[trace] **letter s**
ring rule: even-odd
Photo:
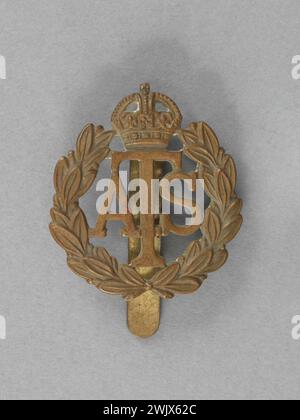
[[[300,55],[297,55],[292,58],[292,64],[296,64],[295,65],[292,70],[292,78],[295,80],[299,80],[300,78]]]
[[[300,315],[295,315],[292,320],[292,324],[296,326],[292,329],[292,338],[295,340],[299,340],[300,338]]]

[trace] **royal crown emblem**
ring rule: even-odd
[[[140,85],[140,93],[133,94],[126,97],[118,104],[113,113],[111,119],[113,127],[116,131],[123,139],[127,149],[134,148],[166,148],[172,136],[180,126],[182,118],[181,114],[176,104],[167,96],[163,94],[150,92],[150,85],[147,83]]]
[[[149,84],[140,85],[140,92],[125,97],[116,107],[112,115],[112,130],[105,131],[102,126],[87,125],[77,139],[76,149],[58,161],[54,173],[55,192],[51,214],[50,230],[54,239],[67,252],[67,263],[71,270],[101,291],[122,296],[128,301],[128,326],[131,332],[140,337],[149,337],[158,329],[160,318],[160,301],[181,294],[191,293],[197,290],[210,273],[220,268],[229,257],[225,246],[239,231],[242,221],[241,211],[242,201],[235,193],[236,177],[236,168],[232,157],[223,151],[214,132],[207,124],[200,122],[192,123],[186,128],[181,128],[182,117],[179,109],[173,100],[161,93],[151,92]],[[166,192],[165,186],[175,181],[189,183],[190,190],[194,193],[200,185],[204,185],[204,191],[209,200],[201,219],[192,217],[193,223],[178,225],[172,220],[172,214],[162,210],[165,201],[178,204],[178,198]],[[105,212],[101,206],[95,227],[91,227],[79,205],[79,200],[91,187],[97,177],[99,165],[106,158],[111,159],[111,177],[105,200]],[[118,220],[123,222],[122,236],[128,239],[128,264],[121,264],[105,248],[92,244],[91,237],[102,238],[108,234],[107,225],[108,220]],[[182,255],[173,262],[167,263],[161,251],[161,238],[172,234],[185,236],[198,233],[198,239],[194,239]],[[123,161],[130,161],[129,179],[140,187],[135,194],[125,191],[120,180],[120,167]],[[111,140],[116,136],[121,136],[125,146],[125,151],[110,150]],[[195,169],[189,172],[182,170],[182,159],[184,155],[195,163]],[[184,201],[180,203],[194,215],[199,207],[193,200]],[[183,147],[179,150],[173,150],[169,145],[173,136],[177,136]],[[117,197],[119,211],[112,211],[113,201]],[[158,192],[158,201],[153,200],[155,184]],[[169,164],[166,170],[165,162]]]

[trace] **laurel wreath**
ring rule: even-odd
[[[228,256],[225,246],[239,231],[242,221],[241,211],[242,201],[235,195],[236,171],[234,161],[219,145],[218,139],[210,127],[204,123],[191,123],[187,129],[181,129],[178,134],[184,146],[184,154],[197,163],[197,176],[204,179],[206,193],[210,199],[210,204],[205,213],[204,221],[200,228],[202,233],[201,238],[192,242],[184,254],[174,262],[156,272],[150,281],[144,279],[131,265],[121,264],[102,247],[96,247],[90,243],[88,235],[89,227],[85,216],[79,205],[79,198],[85,194],[94,182],[100,164],[110,153],[109,144],[115,133],[111,131],[104,131],[102,126],[87,125],[82,131],[78,138],[75,151],[70,151],[67,157],[62,157],[57,163],[54,174],[55,193],[51,213],[52,222],[49,227],[53,238],[67,252],[67,263],[71,270],[102,291],[113,294],[118,294],[128,300],[135,298],[149,289],[163,298],[172,298],[176,294],[186,294],[196,291],[207,277],[208,273],[215,271],[224,264]]]

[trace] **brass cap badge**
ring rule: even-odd
[[[112,131],[105,131],[102,126],[87,125],[80,134],[76,145],[76,149],[58,161],[54,173],[55,192],[51,214],[50,232],[56,241],[67,252],[67,262],[71,270],[102,291],[120,295],[128,301],[128,325],[131,332],[141,337],[151,336],[159,327],[161,298],[172,298],[176,294],[185,294],[195,292],[207,277],[209,272],[215,271],[225,263],[228,255],[225,245],[239,232],[242,221],[241,211],[242,203],[234,191],[236,183],[236,169],[233,159],[220,147],[216,135],[208,125],[202,122],[192,123],[185,129],[181,128],[182,115],[175,102],[163,94],[150,92],[150,87],[147,83],[140,86],[140,92],[125,97],[117,106],[112,115]],[[204,179],[204,190],[210,201],[200,222],[188,226],[174,224],[171,214],[160,212],[163,194],[159,198],[158,206],[154,208],[151,188],[153,180],[190,180],[194,192],[199,179]],[[116,186],[114,192],[126,210],[118,213],[105,212],[99,214],[95,228],[90,228],[84,214],[79,205],[79,199],[89,190],[96,178],[100,163],[107,158],[111,159],[112,185]],[[108,220],[121,220],[124,225],[122,235],[128,237],[129,264],[121,264],[102,247],[95,246],[89,241],[92,236],[103,238],[107,233],[106,224]],[[146,211],[132,212],[127,205],[129,195],[120,190],[119,171],[122,161],[130,161],[130,180],[141,179],[149,188],[144,195],[140,187],[139,202],[146,201]],[[161,237],[171,234],[188,235],[198,231],[202,233],[199,239],[193,241],[182,255],[173,263],[167,264],[160,251]],[[125,147],[125,151],[112,151],[109,146],[113,136],[121,136]],[[196,163],[196,169],[186,174],[181,167],[183,154]],[[182,143],[182,150],[170,150],[167,145],[175,134]],[[165,162],[172,166],[171,172],[165,173]],[[110,193],[106,201],[110,207],[114,194]],[[172,197],[168,200],[173,202],[176,198]]]

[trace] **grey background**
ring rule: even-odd
[[[71,0],[8,1],[0,0],[0,53],[7,59],[7,80],[0,80],[0,177],[1,181],[0,236],[0,313],[7,319],[7,341],[0,341],[0,398],[86,399],[191,398],[211,399],[300,398],[300,343],[291,339],[291,317],[300,313],[299,236],[300,82],[291,78],[291,57],[300,53],[300,4],[298,0],[113,1]],[[126,328],[125,303],[119,298],[101,294],[70,272],[66,265],[64,252],[52,240],[48,231],[49,213],[53,194],[52,175],[56,159],[72,148],[83,125],[89,121],[109,126],[111,110],[122,97],[134,91],[141,81],[149,81],[155,89],[169,94],[179,105],[185,118],[184,125],[193,120],[205,120],[215,129],[224,148],[235,157],[238,169],[238,192],[244,201],[244,224],[239,236],[229,245],[230,259],[220,271],[212,274],[198,293],[163,303],[161,330],[149,340],[136,339]],[[121,261],[126,255],[126,241],[110,237],[110,248]]]

